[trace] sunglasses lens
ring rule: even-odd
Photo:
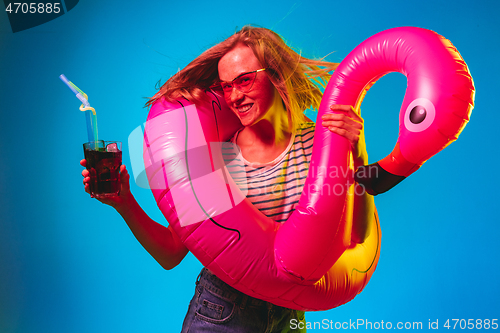
[[[220,82],[220,86],[224,92],[224,93],[228,94],[232,94],[233,87],[240,91],[245,93],[251,90],[257,74],[256,73],[265,69],[261,69],[253,72],[245,73],[239,76],[230,82]]]
[[[224,92],[231,92],[233,87],[232,83],[226,82],[221,82],[221,87]]]
[[[223,93],[223,91],[220,84],[217,84],[212,86],[211,85],[210,90],[213,92],[219,95],[222,95]]]
[[[234,86],[239,90],[243,92],[247,92],[251,89],[255,79],[256,75],[255,71],[254,73],[251,73],[245,74],[237,78],[233,81]]]

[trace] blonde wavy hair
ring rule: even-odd
[[[300,124],[305,120],[304,111],[309,108],[318,109],[322,97],[322,93],[319,87],[325,87],[331,75],[330,73],[337,68],[338,64],[321,60],[315,60],[303,57],[288,46],[279,35],[269,29],[249,26],[245,26],[226,40],[208,49],[190,63],[183,69],[171,77],[148,102],[147,107],[162,98],[173,101],[183,97],[190,101],[195,103],[206,98],[205,92],[219,80],[218,71],[218,64],[220,59],[238,44],[242,43],[250,47],[262,66],[272,83],[280,94],[292,125]]]

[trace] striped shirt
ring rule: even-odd
[[[300,198],[308,172],[312,151],[315,123],[310,122],[301,124],[293,134],[287,149],[273,161],[268,163],[250,163],[234,148],[238,133],[231,139],[232,144],[223,151],[224,161],[232,161],[226,164],[227,169],[237,185],[243,192],[247,191],[247,197],[255,207],[268,217],[278,222],[285,222],[293,211]]]

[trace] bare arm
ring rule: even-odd
[[[171,227],[166,227],[156,222],[150,218],[138,204],[135,198],[131,197],[126,205],[120,206],[117,210],[123,218],[136,238],[151,256],[164,268],[168,270],[173,268],[179,264],[186,255],[188,251]]]
[[[170,226],[168,228],[152,220],[144,211],[137,202],[130,191],[129,180],[130,177],[124,164],[120,168],[121,174],[121,186],[120,195],[116,197],[102,198],[98,200],[105,204],[112,206],[123,218],[138,241],[155,260],[164,268],[168,270],[173,268],[179,264],[189,251],[186,248]],[[85,191],[89,193],[89,172],[85,169],[82,173],[84,179]],[[80,165],[85,166],[85,160],[82,160]]]

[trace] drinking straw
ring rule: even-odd
[[[76,96],[82,103],[79,110],[85,112],[86,116],[87,133],[89,142],[93,142],[97,145],[98,138],[97,121],[96,113],[95,109],[91,107],[88,101],[88,96],[74,84],[66,78],[64,74],[61,74],[59,77],[69,88]]]

